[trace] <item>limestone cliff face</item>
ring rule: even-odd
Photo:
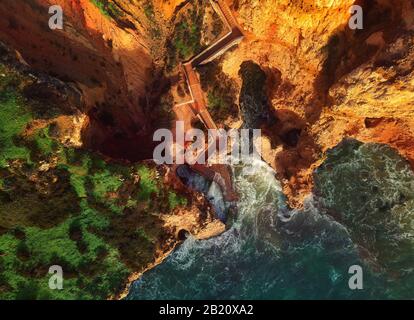
[[[237,47],[225,55],[222,64],[223,74],[241,89],[240,65],[249,59],[260,66],[267,76],[266,89],[270,104],[277,122],[265,128],[266,136],[265,158],[278,172],[293,206],[299,206],[312,187],[311,172],[323,159],[326,150],[335,146],[345,137],[353,137],[365,142],[372,141],[390,144],[410,161],[414,163],[413,130],[413,66],[414,0],[378,0],[374,1],[354,0],[227,0],[246,34],[245,40]],[[83,93],[84,105],[81,111],[87,116],[83,121],[82,141],[87,145],[116,158],[141,159],[151,157],[153,129],[162,118],[157,111],[163,103],[158,97],[168,91],[170,83],[163,70],[166,64],[173,69],[182,56],[200,48],[196,38],[200,36],[198,29],[189,34],[179,26],[203,22],[200,6],[208,6],[208,1],[170,0],[101,1],[81,0],[47,0],[23,1],[3,0],[0,4],[0,39],[19,51],[26,62],[33,68],[48,72],[64,81],[73,82]],[[51,31],[47,26],[48,8],[52,4],[61,4],[66,18],[64,30]],[[364,8],[364,29],[354,31],[349,28],[350,8],[355,3]]]
[[[252,60],[261,66],[267,75],[268,94],[278,122],[266,131],[265,158],[278,172],[284,183],[284,188],[292,206],[301,206],[303,199],[310,191],[313,185],[311,173],[321,162],[327,149],[334,147],[345,137],[354,137],[365,142],[379,142],[392,145],[414,165],[413,121],[414,115],[413,67],[414,63],[413,50],[414,8],[413,1],[361,1],[343,0],[339,1],[240,0],[231,2],[242,26],[246,31],[246,39],[236,50],[226,55],[222,69],[237,81],[239,67],[243,61]],[[350,7],[354,4],[362,5],[364,12],[364,29],[355,31],[349,29]]]
[[[154,7],[158,10],[165,19],[171,19],[174,14],[175,13],[177,8],[185,2],[188,2],[185,0],[171,0],[167,1],[163,0],[154,0],[153,3],[154,3]]]
[[[342,78],[332,87],[329,92],[333,102],[330,110],[324,111],[320,120],[316,123],[315,128],[319,143],[327,148],[337,144],[342,137],[350,135],[366,142],[370,141],[390,144],[397,149],[414,165],[414,69],[414,42],[412,33],[406,33],[388,44],[370,61],[362,65]],[[373,34],[382,40],[382,33]]]
[[[89,116],[84,129],[84,141],[86,146],[94,148],[115,157],[121,157],[125,150],[142,150],[133,152],[130,157],[147,158],[145,140],[151,130],[151,124],[145,116],[147,90],[153,80],[153,57],[150,51],[156,41],[152,34],[157,26],[150,7],[145,13],[139,2],[123,1],[111,2],[111,6],[99,8],[96,4],[103,1],[75,0],[59,0],[55,1],[43,0],[30,1],[20,0],[6,0],[0,2],[0,39],[8,45],[19,51],[23,59],[35,70],[44,71],[65,81],[74,83],[83,92],[84,106],[81,111]],[[49,15],[48,10],[50,6],[56,4],[62,7],[64,15],[64,30],[52,30],[48,28]]]

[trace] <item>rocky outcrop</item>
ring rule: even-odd
[[[414,7],[412,1],[354,1],[350,0],[332,1],[280,1],[260,0],[251,1],[239,0],[233,2],[233,8],[238,15],[238,20],[246,31],[246,40],[236,49],[225,57],[222,70],[240,84],[239,69],[243,61],[251,60],[258,64],[267,73],[267,93],[279,122],[266,130],[265,158],[278,172],[292,206],[300,207],[313,185],[311,174],[323,158],[326,150],[336,145],[345,137],[353,137],[365,142],[380,142],[393,146],[413,164],[413,100],[412,76],[414,59],[412,55],[414,22]],[[362,5],[364,12],[364,30],[351,30],[348,26],[350,15],[349,9],[354,4]]]
[[[389,144],[395,148],[414,165],[414,84],[413,80],[414,72],[414,44],[412,31],[397,37],[389,43],[368,62],[344,76],[332,87],[329,92],[332,102],[330,109],[323,113],[321,119],[315,124],[315,132],[318,137],[318,142],[325,147],[330,147],[336,145],[344,136],[351,136],[365,142],[376,142]],[[382,37],[384,34],[380,33],[370,37]],[[335,120],[331,121],[332,116]]]
[[[253,129],[262,127],[264,125],[269,123],[272,113],[269,107],[269,102],[267,97],[265,88],[266,76],[265,72],[256,64],[251,61],[246,61],[241,64],[239,74],[243,82],[240,93],[240,109],[243,119],[244,127]]]
[[[1,131],[0,174],[0,199],[7,223],[0,226],[0,234],[12,238],[12,249],[17,252],[16,261],[30,261],[47,252],[51,263],[62,263],[62,256],[49,254],[48,248],[38,248],[37,232],[49,241],[48,228],[57,228],[69,249],[78,255],[77,265],[71,270],[80,273],[86,283],[92,283],[99,272],[111,275],[117,285],[98,292],[100,298],[119,290],[129,273],[159,262],[189,233],[202,240],[224,231],[225,225],[214,218],[214,212],[202,194],[187,189],[173,173],[146,163],[143,167],[110,161],[107,156],[135,161],[152,157],[152,133],[157,126],[168,125],[171,107],[171,84],[176,80],[177,62],[191,56],[220,33],[219,25],[207,27],[215,20],[205,1],[117,0],[1,0],[0,5],[0,39],[7,46],[0,46],[2,117],[19,121],[3,121],[2,126],[13,124]],[[349,136],[364,142],[379,142],[393,147],[414,166],[414,4],[412,0],[341,1],[281,0],[228,0],[247,36],[240,45],[225,54],[219,64],[210,70],[221,73],[209,79],[208,65],[204,73],[204,82],[209,100],[222,107],[218,113],[224,121],[229,110],[235,113],[237,99],[245,127],[262,127],[264,135],[264,159],[276,169],[291,207],[300,207],[314,186],[315,172],[331,149]],[[364,8],[364,30],[355,31],[348,29],[349,7],[356,3]],[[56,3],[64,9],[64,30],[50,30],[48,8]],[[42,229],[26,234],[14,226],[32,228],[33,224]],[[177,205],[175,191],[184,195],[189,203]],[[84,270],[92,258],[97,267],[102,266],[109,269]],[[45,275],[44,265],[40,264],[28,271]],[[331,168],[326,165],[319,168],[329,176]],[[61,232],[60,225],[65,219],[68,228]],[[89,152],[86,148],[101,151],[105,156]],[[11,291],[5,287],[0,283],[0,293]],[[235,98],[235,90],[240,88],[239,99]],[[364,149],[354,142],[354,150]],[[76,294],[86,294],[83,286]],[[336,191],[341,197],[340,180]]]
[[[204,197],[197,193],[184,192],[172,182],[162,180],[167,168],[157,167],[150,161],[132,164],[126,161],[116,161],[104,155],[86,149],[81,132],[91,120],[88,110],[87,93],[80,89],[82,83],[63,80],[52,76],[29,64],[23,55],[0,42],[0,211],[6,213],[0,216],[0,295],[2,299],[87,299],[106,298],[121,291],[130,277],[159,261],[180,242],[187,231],[199,238],[207,238],[224,230],[224,225],[218,222]],[[50,265],[60,265],[75,281],[64,285],[69,289],[61,296],[45,293],[39,286]]]
[[[89,116],[82,133],[85,146],[98,150],[115,157],[123,157],[124,150],[135,150],[125,156],[139,159],[148,157],[147,137],[151,134],[152,126],[146,115],[148,87],[153,82],[153,58],[151,54],[151,48],[154,44],[151,33],[156,27],[151,15],[143,12],[142,8],[125,1],[110,2],[110,5],[100,7],[96,4],[107,2],[83,0],[65,1],[12,1],[7,0],[0,3],[0,13],[2,17],[0,24],[0,39],[18,51],[25,62],[35,70],[46,72],[66,82],[74,83],[83,94],[84,104],[81,111]],[[49,6],[58,4],[62,7],[64,15],[64,30],[52,30],[47,26],[50,16],[48,12]]]

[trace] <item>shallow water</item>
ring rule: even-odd
[[[275,177],[274,173],[265,163],[253,159],[250,163],[234,167],[234,180],[241,199],[238,204],[239,211],[230,229],[218,237],[202,241],[189,238],[160,265],[146,273],[133,284],[127,299],[345,299],[414,298],[413,265],[413,254],[414,176],[405,161],[390,148],[374,144],[366,145],[352,140],[346,141],[331,152],[323,166],[315,173],[316,186],[314,194],[307,199],[304,210],[288,210],[279,182]],[[356,263],[364,269],[364,290],[350,290],[348,268]],[[246,175],[246,169],[254,169],[254,175]]]

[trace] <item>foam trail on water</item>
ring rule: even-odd
[[[240,198],[238,205],[238,213],[228,230],[216,238],[200,241],[190,237],[160,265],[146,273],[131,288],[128,299],[354,299],[377,299],[398,296],[405,298],[414,298],[412,270],[406,267],[412,265],[411,237],[413,230],[408,221],[414,200],[411,196],[414,177],[407,166],[395,152],[376,146],[362,146],[351,142],[338,146],[338,158],[334,152],[316,173],[316,193],[307,197],[303,210],[291,210],[287,207],[280,183],[275,177],[275,173],[267,164],[254,158],[247,163],[233,166],[234,183]],[[358,222],[366,225],[364,204],[370,204],[372,213],[385,221],[372,222],[371,227],[382,228],[380,242],[363,242],[375,250],[385,248],[381,255],[392,269],[392,279],[383,272],[375,272],[360,255],[361,244],[357,244],[350,239],[364,239],[364,233],[358,234],[359,227],[352,224],[359,216],[362,220]],[[356,264],[364,267],[364,290],[349,290],[349,267]],[[388,208],[372,192],[372,187],[383,191],[395,202],[389,212],[384,212]],[[348,213],[350,224],[346,227],[332,217],[341,217],[341,212]],[[402,250],[397,261],[387,248],[394,243],[398,246],[394,248]],[[401,276],[409,276],[400,280],[394,277],[399,264],[404,267],[400,272]],[[404,229],[398,230],[399,224],[390,217],[400,217]],[[359,202],[360,197],[362,206],[349,207]],[[219,199],[216,189],[211,193]],[[355,191],[351,187],[358,180]],[[351,216],[355,212],[359,215]]]

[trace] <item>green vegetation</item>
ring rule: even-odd
[[[93,190],[93,194],[96,199],[100,200],[104,199],[108,192],[113,192],[117,191],[122,184],[120,176],[115,176],[111,174],[108,170],[105,170],[100,172],[95,173],[91,178],[94,186]]]
[[[178,195],[174,192],[170,191],[172,192],[169,192],[168,197],[169,206],[170,210],[172,210],[179,206],[186,206],[187,204],[187,199]]]
[[[207,96],[208,102],[208,106],[209,110],[213,117],[217,121],[224,121],[229,117],[234,116],[234,113],[237,112],[237,107],[234,103],[232,99],[227,96],[228,92],[223,93],[221,89],[217,88],[213,88],[208,92]]]
[[[154,8],[152,0],[142,0],[139,5],[142,7],[145,15],[148,20],[150,26],[150,30],[151,36],[155,39],[159,39],[161,35],[161,31],[159,27],[158,23],[156,19]]]
[[[47,156],[51,155],[54,152],[58,146],[58,144],[52,139],[51,138],[49,134],[49,125],[48,127],[41,129],[39,129],[33,137],[32,140],[33,148],[36,152],[41,154]]]
[[[39,127],[28,126],[32,119],[36,119],[32,105],[41,106],[35,101],[27,101],[22,93],[25,86],[33,81],[0,63],[0,299],[104,299],[120,290],[130,272],[140,270],[153,261],[156,249],[165,236],[159,215],[178,205],[186,205],[186,201],[177,195],[171,196],[171,192],[158,177],[156,169],[149,164],[125,165],[106,161],[102,156],[83,150],[67,147],[54,138],[49,121]],[[51,265],[61,265],[64,273],[63,290],[50,290],[48,286],[49,277],[48,270]],[[157,201],[150,200],[157,196]]]
[[[236,90],[237,86],[229,77],[222,72],[222,68],[218,62],[214,62],[200,68],[199,69],[201,82],[203,90],[207,92],[208,108],[214,120],[220,123],[230,118],[237,119],[239,111],[238,107],[235,102],[237,99],[237,94]]]
[[[220,36],[223,32],[224,30],[224,26],[223,22],[220,17],[217,13],[218,12],[214,11],[213,16],[213,26],[212,33],[216,38]]]
[[[141,184],[141,189],[138,196],[139,200],[146,200],[146,201],[150,200],[151,195],[154,194],[158,194],[159,190],[155,181],[155,171],[148,168],[149,167],[143,166],[139,166],[138,169],[138,173],[141,179],[140,186]]]
[[[144,239],[148,242],[154,242],[154,239],[146,233],[146,231],[142,228],[138,228],[137,233],[138,236]]]
[[[202,51],[203,49],[200,43],[201,37],[201,29],[205,8],[204,1],[195,1],[187,11],[187,12],[180,17],[175,26],[173,38],[167,42],[167,48],[168,52],[167,61],[168,68],[171,69],[175,67],[179,61],[186,60],[190,58],[194,55]]]
[[[155,14],[153,5],[152,1],[147,1],[143,4],[144,12],[145,16],[151,21],[153,21],[155,17]]]
[[[25,240],[19,240],[8,234],[0,236],[0,249],[4,256],[3,270],[3,279],[9,289],[1,293],[2,299],[83,299],[106,298],[110,292],[117,290],[129,271],[119,260],[119,252],[107,245],[104,240],[86,231],[83,236],[86,250],[81,252],[78,247],[76,242],[69,238],[69,230],[70,220],[57,227],[45,230],[37,228],[25,228]],[[48,267],[52,265],[61,265],[67,277],[64,282],[64,290],[49,290],[48,285]],[[28,287],[33,289],[27,292]],[[19,250],[24,252],[19,254]]]
[[[0,168],[4,168],[7,164],[8,160],[20,159],[29,160],[29,150],[22,146],[17,146],[14,144],[14,140],[24,129],[27,123],[32,120],[31,115],[24,106],[24,100],[17,90],[23,81],[16,72],[9,70],[4,66],[0,65],[0,111],[1,115],[0,120]]]
[[[114,18],[118,18],[123,16],[124,14],[114,3],[109,0],[91,0],[92,3],[99,8],[102,14],[107,17]]]
[[[176,27],[176,31],[178,35],[175,39],[174,42],[175,49],[177,50],[181,59],[187,59],[198,52],[200,48],[199,39],[200,41],[200,30],[198,26],[194,24],[190,25],[187,21],[183,21]]]

